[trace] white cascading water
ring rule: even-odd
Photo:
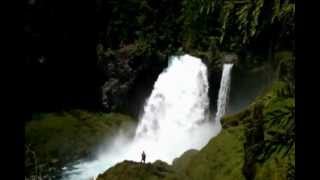
[[[222,77],[221,79],[220,86],[217,103],[217,113],[216,111],[215,121],[217,128],[221,129],[221,124],[220,122],[221,118],[225,115],[226,111],[229,94],[230,90],[231,78],[231,72],[233,65],[234,64],[224,64],[223,67]]]
[[[147,101],[144,108],[144,113],[138,126],[136,131],[135,144],[135,152],[145,150],[149,161],[154,161],[158,159],[171,163],[173,159],[179,156],[188,149],[200,149],[205,145],[214,134],[208,115],[209,106],[207,69],[200,59],[187,55],[179,57],[173,57],[170,62],[168,69],[161,73],[156,81],[151,95]]]
[[[153,90],[144,107],[144,112],[137,127],[134,138],[129,140],[120,134],[99,154],[96,160],[89,162],[82,162],[74,166],[72,170],[66,170],[64,174],[65,179],[80,180],[86,180],[96,176],[117,163],[126,160],[140,161],[142,151],[146,151],[146,162],[153,162],[156,160],[161,160],[171,164],[174,159],[189,149],[200,149],[206,145],[211,138],[219,133],[221,126],[215,125],[214,121],[210,121],[209,114],[209,108],[207,68],[200,59],[194,57],[189,55],[175,56],[170,59],[168,68],[161,73],[154,85]],[[227,93],[223,91],[229,91],[230,78],[228,76],[232,66],[228,66],[228,70],[224,67],[220,91],[219,92],[218,109],[216,121],[220,123],[220,118],[225,112]]]

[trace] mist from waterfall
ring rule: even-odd
[[[117,163],[126,160],[140,161],[142,151],[146,151],[146,162],[153,162],[157,160],[161,160],[171,164],[173,160],[181,155],[186,151],[191,149],[195,149],[199,150],[206,145],[211,138],[216,135],[221,130],[220,119],[225,112],[227,93],[223,91],[229,91],[230,77],[225,77],[230,75],[232,65],[224,67],[219,95],[217,117],[215,121],[209,117],[209,103],[208,90],[209,86],[206,65],[202,63],[201,59],[188,55],[174,56],[169,59],[169,65],[158,77],[155,83],[151,94],[144,104],[144,111],[140,119],[133,137],[129,139],[125,132],[121,133],[116,137],[105,147],[100,150],[95,160],[91,161],[83,161],[73,166],[72,169],[65,170],[64,175],[65,179],[78,180],[86,180],[96,176]]]

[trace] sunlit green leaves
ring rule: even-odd
[[[216,1],[214,0],[200,0],[200,14],[205,13],[207,15],[208,15],[213,12],[216,4]]]
[[[278,17],[280,13],[280,0],[274,0],[273,13],[273,15],[271,19],[271,23],[273,23],[276,17]]]
[[[261,9],[264,3],[264,0],[256,0],[255,7],[253,10],[252,15],[253,16],[252,19],[250,29],[250,35],[251,37],[255,35],[256,29],[256,28],[258,25],[258,19],[261,12]]]
[[[184,19],[190,27],[194,23],[199,23],[199,21],[205,19],[210,20],[214,19],[218,20],[218,24],[213,24],[213,29],[218,29],[219,35],[215,34],[219,39],[220,44],[227,43],[232,43],[232,40],[238,39],[237,45],[244,45],[256,38],[261,31],[267,26],[272,26],[276,21],[291,25],[290,29],[294,28],[294,23],[293,18],[295,11],[295,5],[293,0],[284,0],[286,1],[275,0],[270,3],[264,0],[224,0],[226,1],[218,0],[185,0],[183,7],[189,11],[183,11],[183,16],[189,17]],[[235,38],[234,36],[238,36],[240,38]]]
[[[290,3],[288,0],[281,4],[280,0],[274,0],[273,12],[271,20],[272,24],[276,19],[280,21],[291,16],[294,16],[295,12],[295,5],[294,3]]]
[[[221,19],[222,25],[221,30],[222,28],[222,33],[220,37],[220,42],[221,44],[224,38],[226,29],[230,14],[234,7],[234,4],[230,1],[226,1],[223,6],[221,13]]]

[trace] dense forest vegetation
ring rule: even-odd
[[[91,154],[89,147],[99,143],[98,137],[113,133],[110,129],[138,119],[144,100],[150,93],[154,82],[159,74],[167,65],[168,57],[177,54],[188,53],[199,57],[208,65],[210,82],[220,81],[222,59],[226,54],[233,53],[237,55],[237,68],[249,71],[266,63],[270,64],[274,82],[248,107],[238,114],[224,119],[225,130],[217,138],[212,140],[203,150],[182,156],[172,167],[161,162],[149,164],[144,174],[137,175],[137,180],[141,175],[152,178],[185,179],[196,179],[200,175],[204,175],[202,179],[259,179],[270,179],[270,170],[278,173],[271,179],[294,179],[294,157],[295,131],[294,112],[295,82],[294,75],[295,53],[295,0],[184,0],[180,1],[168,0],[98,0],[85,3],[76,1],[59,2],[55,1],[31,0],[25,4],[25,19],[24,32],[27,42],[25,46],[27,69],[30,75],[30,84],[28,88],[31,105],[27,107],[33,114],[32,120],[26,125],[26,177],[39,174],[39,168],[34,162],[42,164],[42,176],[48,180],[48,175],[68,162]],[[157,166],[176,173],[157,177],[146,175],[151,172],[157,172]],[[227,158],[216,164],[204,159],[206,155],[219,157],[219,153]],[[226,172],[218,172],[214,175],[205,168],[213,166],[222,167]],[[130,173],[130,161],[115,167],[128,169],[128,177],[136,178]],[[216,99],[218,87],[210,86],[210,99]],[[75,149],[61,137],[75,139],[73,146],[80,147]],[[235,157],[234,163],[227,167],[221,162],[230,160]],[[120,172],[112,169],[103,176],[110,178],[115,176],[107,173]],[[226,151],[215,152],[213,146],[219,146]],[[191,169],[192,163],[201,164],[198,169]],[[79,128],[83,133],[83,137],[79,135]]]
[[[102,95],[101,86],[118,74],[122,73],[121,83],[128,86],[140,76],[139,72],[151,73],[152,77],[156,77],[165,65],[160,59],[166,61],[166,57],[175,53],[179,50],[195,54],[213,61],[219,58],[221,52],[229,51],[236,52],[244,57],[250,54],[271,55],[273,51],[287,49],[294,50],[294,33],[295,29],[294,18],[295,9],[294,1],[284,0],[266,1],[262,0],[234,1],[221,1],[217,0],[197,1],[186,0],[182,1],[154,1],[148,0],[98,1],[89,3],[71,2],[30,1],[26,4],[25,19],[25,34],[28,40],[26,47],[28,69],[31,75],[30,91],[33,95],[33,111],[42,110],[59,109],[76,106],[94,109],[101,107]],[[110,65],[110,59],[115,59],[117,64]],[[129,90],[124,87],[124,93]],[[154,68],[153,72],[150,68]]]

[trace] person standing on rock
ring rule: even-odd
[[[144,151],[142,153],[142,158],[141,162],[144,163],[145,163],[146,157],[146,155]]]

